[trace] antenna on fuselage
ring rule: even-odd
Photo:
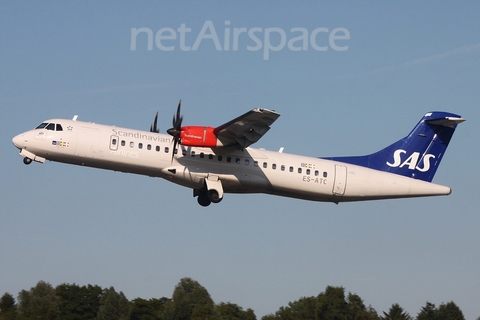
[[[74,115],[75,116],[71,119],[74,121],[77,121],[78,115]]]

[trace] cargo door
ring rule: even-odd
[[[333,195],[338,196],[343,196],[345,192],[347,176],[347,167],[342,165],[335,165],[335,176],[333,190]]]

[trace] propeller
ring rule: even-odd
[[[177,144],[181,144],[180,138],[182,119],[183,121],[183,115],[182,117],[180,112],[181,108],[181,98],[178,104],[176,115],[174,113],[172,123],[173,127],[167,130],[167,133],[173,136],[174,146],[173,144],[172,157],[172,162],[175,152],[175,151]]]
[[[150,127],[150,132],[152,132],[159,133],[159,129],[157,128],[158,112],[157,112],[155,117],[154,120],[153,124]]]

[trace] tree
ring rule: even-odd
[[[381,319],[386,320],[410,320],[412,319],[408,313],[404,311],[402,307],[401,306],[397,304],[393,304],[390,308],[388,313],[384,312],[383,311],[384,315]]]
[[[165,305],[170,299],[164,297],[160,299],[155,299],[155,298],[148,300],[143,299],[139,298],[134,299],[131,303],[131,309],[130,320],[162,320],[162,315],[165,309]]]
[[[124,292],[117,293],[112,286],[104,291],[100,299],[100,306],[97,317],[98,320],[125,320],[129,319],[130,311],[130,305],[128,300],[123,293]]]
[[[315,313],[317,302],[317,298],[312,296],[313,297],[303,297],[296,301],[288,303],[288,306],[280,308],[275,314],[270,314],[263,317],[262,316],[262,320],[270,320],[279,319],[283,320],[304,319],[315,319]]]
[[[59,300],[55,293],[55,289],[49,284],[43,281],[39,281],[36,286],[31,288],[29,291],[23,290],[19,293],[18,300],[18,311],[20,319],[37,320],[51,320],[60,319],[59,306]]]
[[[324,293],[320,293],[317,298],[317,303],[315,313],[317,319],[330,320],[344,320],[346,317],[346,311],[347,303],[345,299],[344,287],[339,287],[327,286],[327,287]]]
[[[437,314],[437,310],[434,304],[427,301],[425,306],[421,308],[421,309],[418,315],[417,316],[416,320],[438,320]]]
[[[345,299],[344,288],[338,287],[327,286],[325,292],[321,293],[316,297],[305,297],[293,302],[289,302],[288,307],[282,307],[274,314],[270,314],[262,317],[262,320],[275,320],[279,319],[284,320],[309,319],[331,319],[354,320],[378,320],[379,318],[375,310],[369,306],[367,309],[364,304],[362,299],[356,294],[349,293],[347,299]]]
[[[215,310],[221,320],[256,320],[256,317],[252,309],[247,309],[245,312],[241,307],[236,304],[230,303],[231,302],[225,303],[221,303],[215,306]]]
[[[74,284],[65,284],[58,285],[55,289],[55,293],[59,301],[59,312],[62,320],[74,320],[93,319],[96,317],[100,307],[100,300],[103,290],[102,288],[96,285],[81,286]]]
[[[10,294],[9,293],[5,293],[0,299],[0,320],[12,320],[16,319],[17,315],[17,306],[16,306],[14,297]]]
[[[175,288],[172,296],[172,300],[167,302],[165,307],[164,316],[166,319],[173,320],[208,319],[215,319],[214,303],[207,290],[196,281],[190,278],[182,278]]]
[[[356,294],[349,293],[347,298],[346,311],[346,319],[353,320],[375,320],[379,319],[377,312],[370,306],[367,308],[364,303],[362,299]]]
[[[464,316],[462,312],[458,306],[452,301],[445,304],[442,303],[439,307],[437,312],[438,320],[465,320]]]

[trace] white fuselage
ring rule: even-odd
[[[263,193],[309,200],[335,202],[443,195],[448,195],[452,191],[447,187],[390,173],[335,161],[250,148],[204,148],[179,146],[177,154],[172,157],[173,146],[171,136],[162,134],[64,119],[53,119],[46,122],[61,124],[62,131],[39,129],[28,131],[17,136],[12,141],[21,150],[20,155],[41,162],[48,160],[162,178],[186,187],[199,190],[205,187],[205,181],[220,181],[225,193]]]

